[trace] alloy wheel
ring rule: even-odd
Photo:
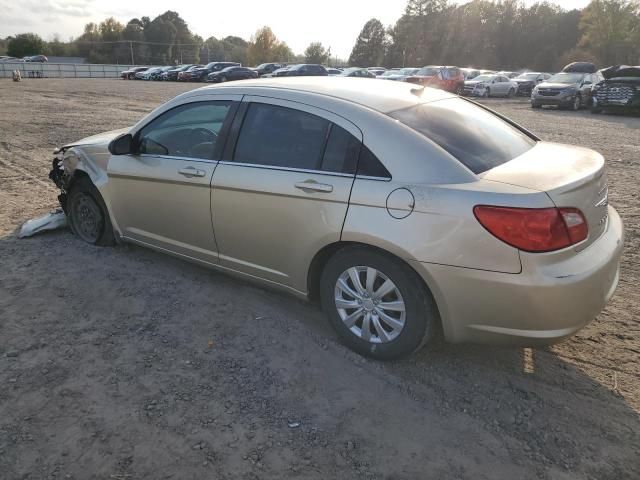
[[[375,268],[364,266],[355,266],[346,270],[338,277],[334,291],[335,306],[342,321],[353,334],[363,340],[372,343],[386,343],[396,339],[405,326],[406,318],[405,303],[398,288],[391,279]]]

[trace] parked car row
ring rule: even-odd
[[[592,63],[576,62],[568,65],[559,73],[527,71],[520,73],[509,71],[497,71],[449,66],[428,65],[421,68],[411,67],[386,69],[382,67],[356,67],[342,68],[328,67],[318,64],[302,64],[264,63],[251,69],[235,62],[211,62],[205,65],[195,64],[159,67],[134,67],[121,73],[121,78],[129,79],[198,82],[222,82],[263,77],[326,76],[338,76],[379,79],[412,83],[435,88],[466,96],[483,98],[525,96],[530,98],[532,108],[536,109],[546,105],[577,110],[590,107],[594,114],[612,108],[640,108],[640,67],[617,66],[599,72]]]

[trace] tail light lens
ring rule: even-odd
[[[500,240],[518,249],[529,252],[547,252],[562,249],[580,242],[588,237],[588,227],[585,217],[579,209],[573,208],[550,208],[536,209],[490,206],[479,205],[474,208],[474,214],[482,226]]]

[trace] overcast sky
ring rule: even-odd
[[[269,25],[279,39],[285,40],[295,53],[302,53],[310,42],[319,41],[332,48],[332,54],[347,58],[361,28],[367,20],[374,17],[380,19],[385,26],[393,24],[401,16],[407,0],[322,0],[318,2],[310,2],[303,0],[183,0],[178,2],[169,0],[0,0],[0,37],[26,32],[35,32],[50,41],[55,33],[63,40],[79,36],[85,24],[92,21],[99,22],[112,15],[124,24],[133,17],[149,16],[153,18],[167,10],[176,10],[188,24],[191,30],[204,38],[212,36],[219,38],[229,35],[237,35],[247,39],[261,26]],[[567,9],[585,7],[589,0],[559,0],[555,2]],[[535,0],[525,0],[529,5]]]

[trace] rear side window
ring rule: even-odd
[[[449,98],[392,112],[391,116],[436,143],[477,175],[511,160],[527,151],[535,145],[535,141],[524,133],[497,116],[465,100],[457,98]]]
[[[257,103],[252,103],[247,110],[235,149],[234,160],[239,162],[260,165],[305,169],[320,170],[325,143],[329,131],[330,121],[302,111],[279,106]]]
[[[391,175],[378,159],[366,146],[362,145],[359,158],[357,175],[382,178],[391,178]]]
[[[322,164],[322,171],[354,174],[356,169],[361,144],[354,136],[338,125],[332,124],[326,146]]]

